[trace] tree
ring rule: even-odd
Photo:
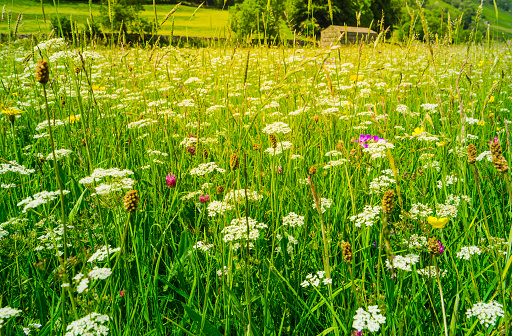
[[[233,14],[230,21],[230,28],[240,37],[246,37],[259,32],[262,37],[265,33],[266,38],[276,38],[279,34],[279,27],[283,20],[285,3],[280,0],[270,0],[270,7],[267,0],[246,0],[242,3],[234,6]]]
[[[143,10],[144,0],[101,0],[100,12],[103,28],[108,30],[113,28],[113,32],[118,32],[120,31],[126,33],[130,32],[135,33],[147,33],[151,32],[152,24],[139,17],[138,13]]]

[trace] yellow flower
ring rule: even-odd
[[[445,145],[447,143],[445,142],[436,142],[437,147],[441,147]]]
[[[440,229],[444,228],[447,223],[449,220],[449,218],[440,218],[429,216],[427,219],[428,223],[432,225],[433,228]]]
[[[71,123],[74,123],[80,121],[81,115],[72,115],[68,117],[65,120]]]
[[[485,121],[483,120],[478,122],[477,121],[477,125],[484,126],[485,125]]]
[[[488,102],[491,103],[493,103],[495,101],[495,97],[493,96],[490,97]]]
[[[350,77],[350,81],[362,80],[362,76],[358,75],[351,75]]]
[[[105,91],[105,88],[100,86],[101,85],[95,84],[93,84],[91,88],[92,88],[93,91]]]
[[[6,115],[9,116],[13,116],[18,115],[23,113],[24,112],[18,109],[13,107],[14,108],[3,108],[1,111],[1,113]]]
[[[416,128],[415,128],[413,133],[412,134],[413,136],[417,136],[422,134],[422,132],[423,134],[425,130],[424,127],[418,127]]]

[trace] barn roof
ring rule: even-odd
[[[349,32],[358,33],[362,33],[367,34],[369,30],[369,28],[365,27],[357,27],[347,26],[346,29],[347,33]],[[336,30],[344,32],[345,30],[345,26],[331,25],[324,30]],[[371,30],[370,29],[370,33],[378,34],[375,31]]]

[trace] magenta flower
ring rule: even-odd
[[[359,144],[365,148],[368,148],[368,146],[367,142],[371,141],[378,142],[379,140],[383,140],[386,141],[386,140],[377,136],[371,135],[367,135],[361,134],[358,141],[354,141],[357,143],[361,143]]]
[[[200,195],[199,200],[201,203],[205,203],[209,201],[210,199],[209,195],[207,194],[205,195]]]
[[[499,143],[499,141],[498,137],[494,137],[493,139],[489,141],[489,144],[495,143]]]
[[[438,241],[439,249],[439,254],[440,254],[444,253],[445,249],[445,248],[440,241]]]
[[[166,182],[168,187],[172,188],[176,187],[176,178],[174,174],[168,174],[166,177]]]

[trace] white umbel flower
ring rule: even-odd
[[[380,314],[380,310],[377,305],[373,306],[369,306],[367,311],[362,308],[357,309],[356,314],[354,318],[353,328],[358,331],[362,331],[366,329],[372,332],[377,332],[380,328],[380,324],[384,324],[386,321],[386,317]]]
[[[503,306],[499,303],[495,301],[492,301],[488,303],[480,302],[474,304],[472,308],[467,310],[466,313],[467,318],[476,317],[479,319],[480,324],[485,325],[486,328],[491,325],[495,326],[498,317],[504,317],[504,311]]]
[[[7,306],[7,307],[0,308],[0,327],[1,329],[5,321],[20,314],[21,312],[21,310],[15,309]]]
[[[105,325],[109,320],[108,316],[93,312],[86,316],[81,319],[71,322],[67,327],[65,336],[108,336],[109,328]]]
[[[461,251],[456,253],[457,258],[461,259],[468,260],[475,254],[480,255],[482,251],[481,250],[479,247],[475,246],[465,246],[461,248]]]
[[[266,127],[262,129],[262,132],[269,134],[278,134],[280,133],[285,134],[291,132],[291,128],[286,123],[280,122],[276,122],[266,126]]]

